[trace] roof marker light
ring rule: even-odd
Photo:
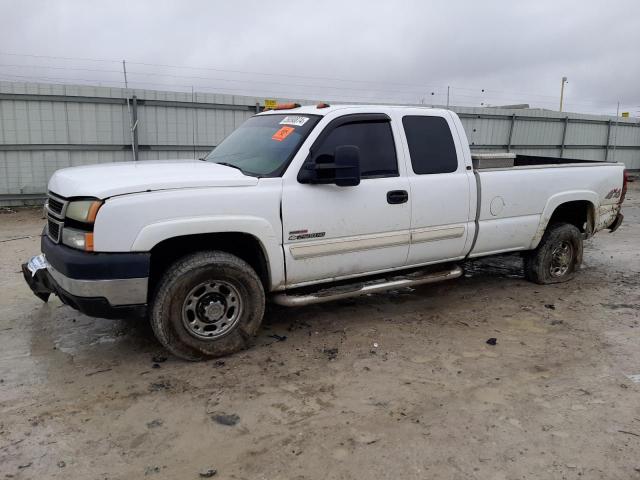
[[[289,103],[277,104],[275,107],[271,108],[265,108],[264,111],[273,110],[281,110],[299,108],[301,105],[297,103]]]
[[[321,102],[316,105],[316,108],[320,109],[322,108],[326,108],[330,107],[330,104],[323,102]]]

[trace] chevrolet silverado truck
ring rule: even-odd
[[[627,189],[623,164],[504,154],[472,154],[463,126],[455,113],[440,109],[395,106],[304,106],[290,104],[257,114],[232,133],[201,161],[142,161],[75,167],[57,171],[48,183],[47,224],[42,236],[41,253],[22,265],[24,277],[35,294],[46,302],[52,292],[68,305],[88,315],[102,318],[148,317],[158,341],[179,358],[196,360],[230,354],[247,346],[261,324],[267,300],[286,306],[304,305],[461,277],[463,260],[509,252],[523,252],[525,278],[543,285],[570,280],[582,262],[583,240],[604,229],[614,230],[622,223],[621,206]]]

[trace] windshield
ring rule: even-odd
[[[204,160],[238,168],[245,174],[257,176],[280,176],[284,171],[298,148],[321,117],[314,115],[271,114],[267,115],[255,116],[249,119],[220,143]]]

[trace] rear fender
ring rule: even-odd
[[[597,193],[589,190],[583,190],[581,191],[574,191],[558,193],[549,198],[541,215],[537,230],[529,249],[535,249],[541,240],[545,232],[551,218],[556,209],[561,205],[569,202],[578,201],[587,201],[591,205],[587,214],[587,225],[586,232],[587,236],[591,236],[598,230],[602,228],[597,228],[598,220],[596,213],[598,210],[599,198]]]

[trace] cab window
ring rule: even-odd
[[[354,145],[360,148],[361,178],[372,178],[398,176],[398,167],[394,139],[389,121],[366,121],[343,124],[331,131],[315,153],[316,157],[324,154],[333,155],[337,146],[346,145]]]
[[[458,167],[458,162],[453,138],[447,121],[443,117],[429,116],[404,116],[403,124],[408,144],[413,171],[417,174],[427,174],[450,173],[456,171]]]

